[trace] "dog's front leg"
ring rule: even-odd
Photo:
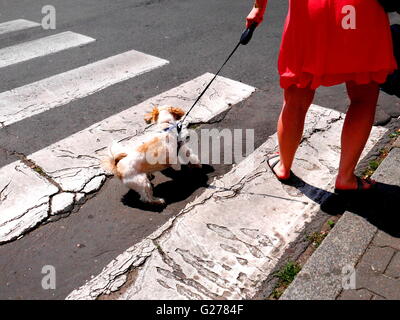
[[[182,163],[187,163],[189,167],[200,168],[202,167],[200,160],[196,154],[185,144],[183,144],[180,149],[179,151],[179,155],[178,159],[182,160]]]
[[[147,173],[147,178],[148,176],[149,181],[151,181],[155,178],[154,174],[150,173]]]
[[[171,164],[171,168],[176,171],[180,171],[182,167],[180,163],[179,162],[175,164]]]

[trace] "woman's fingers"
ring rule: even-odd
[[[264,18],[264,11],[266,10],[262,10],[258,8],[253,8],[250,12],[246,19],[246,28],[249,28],[253,23],[257,23],[258,26],[263,20]]]
[[[265,10],[261,10],[260,8],[253,8],[249,14],[246,19],[246,28],[249,28],[253,23],[257,23],[258,26],[263,20],[263,18]]]

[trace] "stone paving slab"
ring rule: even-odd
[[[340,129],[343,123],[343,115],[335,111],[313,105],[307,117],[304,139],[299,149],[293,171],[305,181],[298,180],[294,186],[286,186],[278,182],[267,166],[266,156],[277,149],[276,135],[271,136],[261,147],[221,178],[215,180],[210,188],[188,205],[175,217],[154,234],[131,248],[111,262],[101,273],[86,284],[69,295],[66,299],[94,299],[101,295],[117,291],[134,273],[134,280],[123,286],[119,299],[248,299],[256,295],[260,286],[268,277],[289,245],[300,235],[304,227],[320,209],[318,203],[331,194],[323,190],[332,188],[332,182],[336,173],[339,156]],[[365,153],[378,141],[386,130],[375,127]]]
[[[368,249],[364,254],[360,262],[361,265],[368,265],[372,271],[383,273],[386,269],[393,257],[395,252],[395,250],[389,247],[377,247],[372,245]]]
[[[362,289],[358,290],[348,290],[344,291],[338,299],[339,300],[369,300],[373,299],[375,295],[371,292],[365,289]]]
[[[396,279],[400,279],[400,251],[396,251],[393,255],[393,256],[386,269],[384,272],[386,276]]]
[[[356,289],[365,289],[374,293],[374,296],[378,296],[385,299],[396,300],[400,300],[400,280],[390,276],[385,272],[395,255],[395,251],[390,248],[382,248],[371,245],[366,251],[357,265],[355,269],[356,281]],[[377,262],[382,268],[376,268]]]
[[[391,236],[384,232],[380,231],[378,231],[378,232],[373,240],[373,244],[380,247],[390,247],[398,251],[400,251],[400,238],[398,238]]]
[[[307,262],[296,278],[280,298],[285,300],[300,299],[326,299],[355,300],[400,299],[400,275],[398,271],[400,267],[400,238],[392,236],[380,230],[368,222],[361,216],[346,212],[320,246]],[[396,145],[371,177],[379,182],[391,185],[400,186],[400,150]],[[343,281],[344,277],[342,271],[345,266],[353,267],[355,278],[355,289],[344,290]]]
[[[48,218],[50,209],[50,198],[57,193],[59,189],[21,162],[15,162],[4,167],[0,172],[0,243],[12,240],[18,237],[26,231]]]

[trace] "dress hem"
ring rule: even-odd
[[[280,85],[283,89],[287,89],[291,86],[295,85],[299,88],[304,88],[309,87],[312,89],[316,89],[321,86],[329,87],[352,81],[360,85],[374,82],[380,84],[384,83],[389,75],[393,73],[395,69],[389,70],[382,70],[374,72],[353,73],[343,74],[318,75],[314,75],[310,73],[304,72],[298,75],[292,73],[288,73],[280,75]]]

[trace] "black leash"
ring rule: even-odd
[[[216,78],[220,72],[236,51],[240,45],[247,45],[250,41],[257,26],[257,23],[254,23],[242,33],[240,40],[231,53],[217,72],[212,79],[204,89],[189,109],[181,120],[176,123],[173,127],[169,128],[168,127],[168,132],[176,127],[179,134],[182,129],[183,123],[187,116],[198,102]]]

